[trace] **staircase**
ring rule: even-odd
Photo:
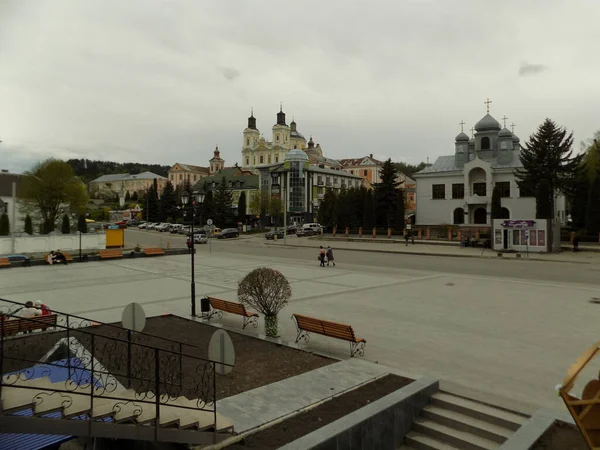
[[[485,450],[498,449],[528,418],[523,415],[490,406],[480,402],[444,392],[438,392],[431,397],[431,403],[422,410],[420,416],[415,421],[412,429],[405,437],[405,443],[400,449],[450,450],[454,449],[475,450]]]
[[[131,331],[54,311],[58,317],[53,327],[35,318],[23,318],[14,313],[16,302],[0,299],[1,320],[0,331],[0,430],[21,434],[38,434],[140,440],[197,445],[212,445],[227,439],[233,432],[232,423],[216,411],[215,363],[197,356],[199,348],[166,339]],[[7,335],[8,324],[16,321],[27,322],[25,328],[35,330],[32,334]],[[52,355],[66,355],[66,359],[51,360]],[[6,302],[10,308],[1,308]]]

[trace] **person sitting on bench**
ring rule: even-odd
[[[65,255],[58,249],[54,254],[53,258],[54,262],[59,263],[61,262],[67,265],[67,261]]]

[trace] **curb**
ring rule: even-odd
[[[524,258],[502,258],[490,256],[466,255],[442,253],[431,253],[415,251],[396,251],[390,250],[368,249],[337,248],[335,252],[346,251],[354,251],[372,253],[392,254],[401,255],[410,255],[423,256],[442,257],[490,259],[501,260],[505,261],[509,260],[542,262],[557,263],[592,264],[593,263],[586,261],[552,260],[548,260],[534,257]],[[303,245],[287,244],[276,244],[268,242],[264,245],[275,246],[282,248],[311,248]]]

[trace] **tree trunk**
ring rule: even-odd
[[[272,316],[265,315],[264,319],[265,327],[265,332],[266,336],[271,337],[278,337],[278,322],[277,317],[276,315]]]

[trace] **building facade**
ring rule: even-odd
[[[269,196],[282,199],[284,205],[287,209],[288,223],[308,223],[316,221],[318,210],[326,189],[340,190],[354,188],[359,188],[362,184],[362,180],[359,176],[340,170],[332,169],[327,167],[311,165],[309,157],[305,151],[298,149],[291,149],[282,163],[259,169],[261,192],[267,192]]]
[[[339,161],[342,166],[343,170],[347,171],[353,175],[359,176],[365,180],[367,186],[371,187],[375,184],[380,182],[380,170],[384,163],[376,159],[371,154],[362,158],[342,159]]]
[[[441,156],[431,165],[415,174],[417,203],[416,220],[417,225],[440,225],[445,224],[491,226],[491,198],[494,187],[500,187],[503,219],[516,219],[534,217],[536,205],[532,193],[521,190],[517,183],[516,173],[522,166],[520,159],[521,146],[519,138],[507,128],[502,126],[488,113],[473,128],[474,133],[471,138],[462,131],[455,139],[455,155]],[[564,198],[558,198],[556,204],[558,218],[564,218]]]
[[[160,193],[165,186],[168,180],[167,178],[150,172],[141,172],[143,173],[133,175],[129,174],[118,174],[104,175],[90,182],[89,187],[90,193],[97,196],[114,195],[125,196],[128,192],[130,195],[134,192],[141,194],[152,186],[155,178],[157,181],[157,185]]]

